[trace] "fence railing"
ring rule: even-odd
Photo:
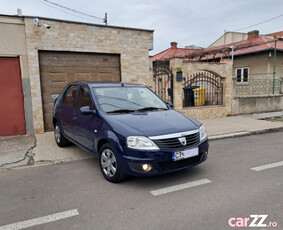
[[[234,76],[235,96],[245,96],[262,95],[283,94],[283,78],[277,78],[274,80],[270,77],[266,78],[256,76],[258,77],[249,78],[248,82],[237,82],[237,80]]]

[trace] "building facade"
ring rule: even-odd
[[[67,83],[73,81],[115,81],[132,82],[150,85],[152,80],[149,70],[149,62],[148,51],[153,49],[153,30],[148,30],[98,25],[74,22],[43,18],[10,16],[2,15],[0,18],[0,31],[3,41],[0,45],[0,58],[13,58],[19,62],[20,68],[20,76],[21,87],[17,90],[22,90],[25,129],[25,133],[40,133],[51,130],[51,122],[53,103],[54,99]],[[7,135],[22,134],[22,133],[13,132],[13,127],[7,127]],[[9,84],[9,78],[4,81],[2,87]],[[6,98],[3,104],[7,103],[8,98]]]

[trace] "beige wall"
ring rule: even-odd
[[[24,107],[25,113],[26,129],[27,133],[33,133],[33,126],[31,97],[29,77],[29,71],[27,51],[25,35],[25,28],[24,19],[20,17],[14,17],[0,16],[0,34],[1,38],[0,47],[0,57],[19,57],[21,73],[22,81],[22,85],[24,97]]]
[[[0,46],[1,56],[19,56],[26,55],[27,51],[26,52],[25,31],[25,26],[22,18],[7,17],[1,16],[0,17],[0,31],[1,39]]]
[[[249,67],[249,74],[251,74],[250,78],[263,77],[269,77],[267,76],[273,77],[272,72],[273,74],[274,56],[273,51],[269,52],[267,52],[260,54],[248,56],[235,57],[234,62],[234,69],[236,68],[245,67]],[[283,54],[277,52],[276,63],[276,69],[277,77],[283,77]],[[260,75],[252,75],[254,74],[262,74]],[[233,75],[235,75],[235,72],[233,72]],[[272,73],[268,75],[266,73]]]
[[[183,100],[184,96],[183,89],[183,82],[176,82],[176,73],[174,70],[174,109],[179,111],[196,119],[202,119],[211,118],[224,117],[231,114],[232,88],[232,64],[231,60],[224,60],[220,63],[214,63],[192,62],[187,62],[180,59],[171,59],[170,62],[170,68],[175,69],[175,67],[182,67],[183,77],[189,76],[195,73],[202,71],[208,71],[221,76],[223,85],[223,105],[219,106],[219,105],[215,106],[183,107]]]
[[[27,57],[27,52],[25,34],[25,27],[24,22],[22,18],[8,17],[0,16],[0,33],[1,37],[0,48],[0,56],[5,57],[18,57],[20,58],[21,70],[22,78],[29,78],[28,66]]]
[[[248,35],[244,33],[231,32],[227,32],[213,43],[209,46],[209,48],[228,44],[245,40],[248,38]]]
[[[91,25],[58,21],[39,19],[39,24],[48,24],[52,27],[49,30],[42,26],[38,27],[33,25],[33,18],[25,18],[26,34],[30,75],[30,80],[32,97],[34,124],[35,133],[40,133],[44,132],[40,80],[40,75],[38,57],[38,50],[74,51],[79,52],[109,53],[114,54],[120,54],[121,70],[121,77],[123,82],[132,82],[145,84],[149,84],[152,80],[149,73],[149,64],[148,51],[153,48],[153,32],[151,31],[102,26]]]
[[[269,95],[264,95],[264,93],[258,93],[260,95],[248,96],[242,96],[236,93],[236,89],[241,90],[241,87],[251,89],[255,86],[257,90],[263,89],[263,92],[267,92],[271,93],[272,87],[269,88],[268,86],[264,87],[260,85],[254,85],[250,82],[243,84],[238,85],[234,82],[234,95],[232,101],[232,115],[245,114],[267,112],[283,110],[283,94],[282,88],[283,84],[281,84],[281,94]],[[269,83],[271,83],[273,78],[273,73],[274,57],[273,51],[251,56],[243,56],[239,58],[235,58],[234,65],[233,76],[235,73],[234,69],[242,67],[249,67],[249,79],[270,79]],[[281,53],[277,53],[276,68],[276,79],[279,79],[283,77],[283,56]],[[275,93],[278,93],[277,89]]]

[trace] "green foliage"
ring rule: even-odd
[[[176,67],[175,70],[177,72],[181,72],[182,70],[182,68],[180,67]]]

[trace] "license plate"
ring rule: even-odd
[[[191,149],[177,152],[173,152],[172,155],[172,160],[175,161],[176,161],[189,158],[192,157],[197,156],[199,152],[198,149],[199,148],[195,148]]]

